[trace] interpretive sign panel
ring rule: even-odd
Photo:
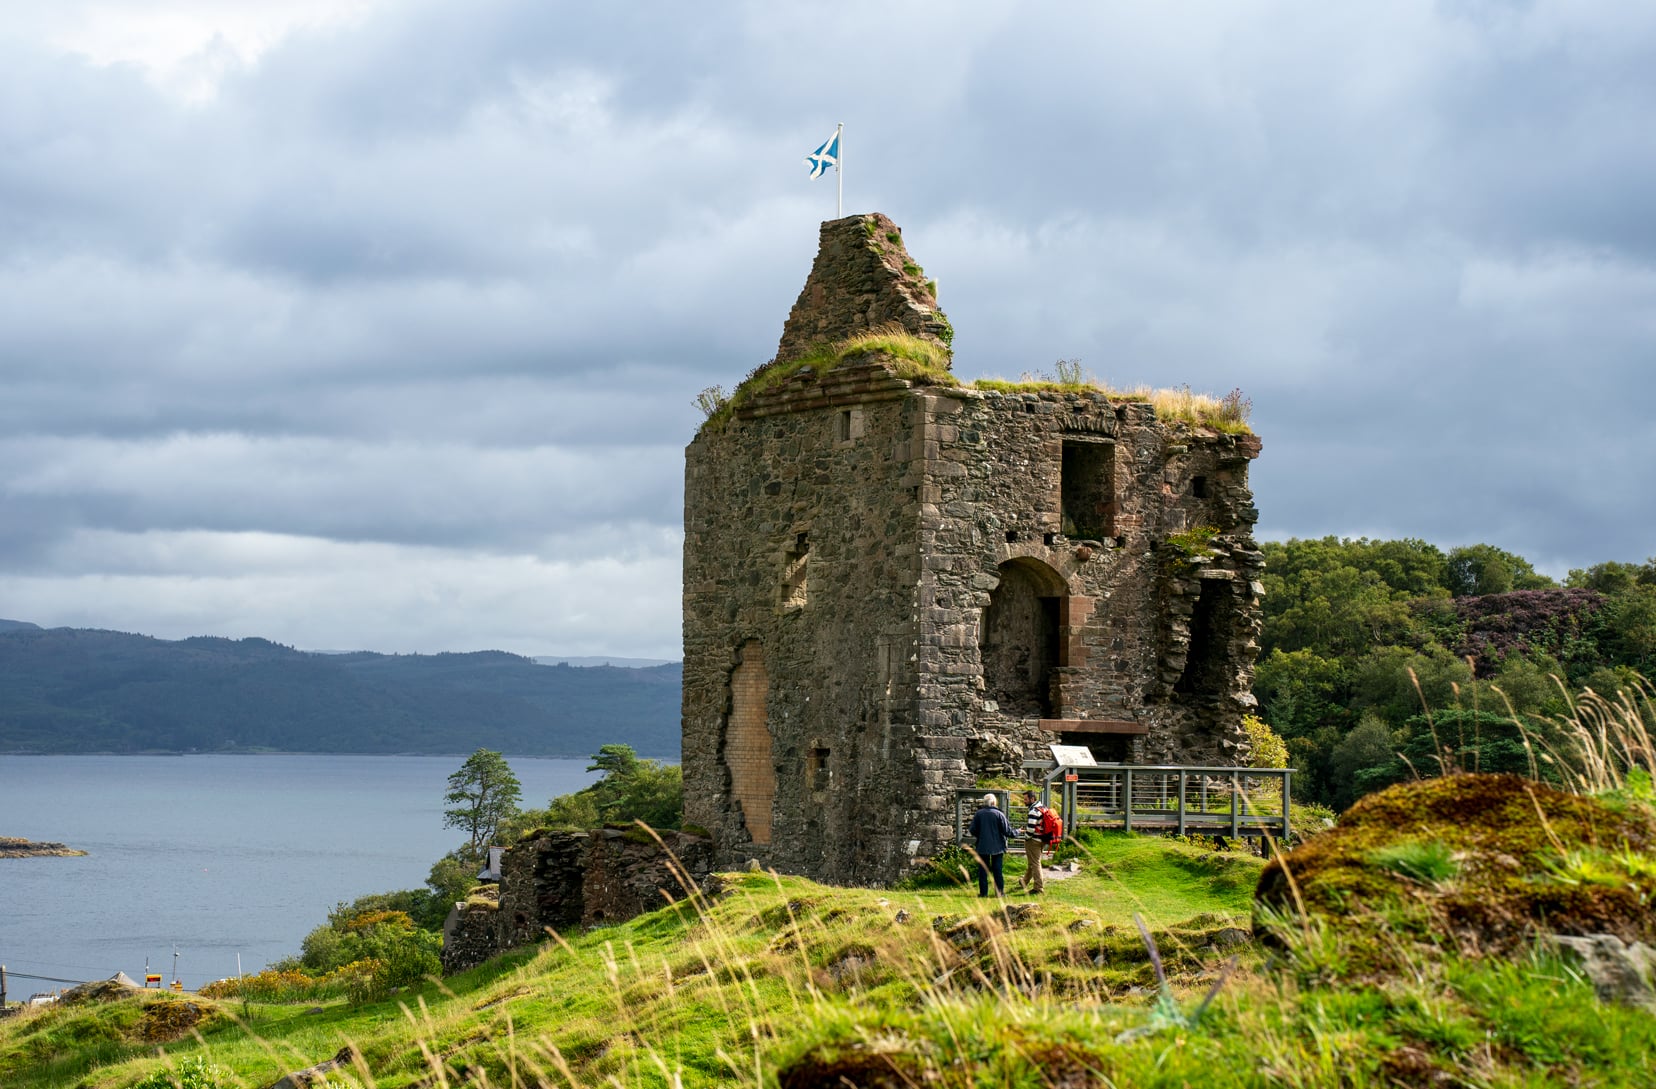
[[[1052,744],[1048,746],[1057,764],[1061,767],[1096,767],[1097,763],[1089,749],[1083,746]]]

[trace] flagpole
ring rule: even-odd
[[[836,218],[843,218],[843,163],[844,153],[842,133],[843,129],[843,123],[838,123],[836,130],[836,145],[838,149],[835,166],[837,187],[836,202]]]

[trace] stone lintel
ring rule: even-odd
[[[1041,730],[1056,733],[1083,733],[1133,735],[1147,735],[1149,730],[1147,725],[1128,720],[1084,719],[1040,719],[1038,725]]]

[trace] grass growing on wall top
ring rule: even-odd
[[[1226,434],[1252,434],[1248,419],[1251,414],[1251,402],[1237,389],[1221,397],[1193,392],[1189,386],[1159,390],[1143,385],[1130,390],[1117,390],[1091,376],[1082,376],[1078,369],[1068,372],[1061,366],[1056,376],[1027,375],[1016,381],[993,378],[980,378],[968,383],[969,389],[1010,394],[1025,393],[1078,393],[1101,394],[1113,401],[1150,404],[1159,420],[1207,428]]]
[[[868,356],[880,356],[896,377],[921,385],[956,386],[959,382],[950,371],[950,353],[947,347],[932,339],[896,330],[874,330],[830,343],[815,346],[802,356],[794,359],[768,363],[756,369],[726,398],[717,390],[704,391],[696,403],[708,414],[701,430],[722,430],[741,407],[806,370],[820,377],[842,364]]]

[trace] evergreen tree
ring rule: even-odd
[[[485,848],[492,842],[501,823],[516,813],[521,795],[521,785],[500,752],[478,748],[448,780],[449,790],[444,799],[452,806],[445,811],[445,827],[459,827],[469,838],[462,852],[468,859],[481,859]]]

